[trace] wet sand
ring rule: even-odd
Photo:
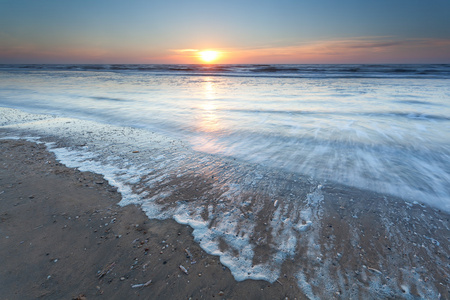
[[[247,280],[242,282],[236,282],[227,268],[222,265],[217,257],[206,254],[194,241],[189,227],[180,225],[171,220],[149,220],[137,206],[121,207],[117,205],[122,197],[99,175],[70,169],[55,161],[54,155],[45,150],[45,146],[23,141],[1,140],[0,145],[0,253],[1,260],[0,277],[0,299],[190,299],[300,299],[302,294],[297,286],[296,279],[282,276],[274,285],[264,281]],[[139,288],[132,285],[147,284]],[[180,265],[188,271],[186,275]]]
[[[288,211],[306,207],[314,218],[310,229],[305,222],[305,230],[300,232],[295,248],[295,255],[284,260],[279,278],[272,284],[265,281],[247,280],[238,283],[219,259],[204,252],[193,239],[191,228],[169,220],[150,220],[136,205],[121,207],[117,205],[122,197],[101,176],[68,168],[57,162],[52,154],[45,150],[45,146],[18,140],[1,140],[0,145],[0,256],[3,262],[0,271],[1,299],[89,299],[94,298],[117,299],[298,299],[316,298],[331,299],[449,299],[449,214],[417,203],[408,203],[400,199],[329,183],[320,188],[320,201],[308,203],[289,203]],[[275,205],[270,203],[255,219],[258,231],[254,238],[268,238],[272,235],[265,224],[275,214]],[[199,179],[187,179],[190,187],[180,191],[182,198],[194,199],[200,191],[209,189],[207,177]],[[255,243],[254,265],[268,258],[275,245]],[[181,196],[174,194],[163,201],[173,203]],[[248,197],[257,197],[256,192]]]

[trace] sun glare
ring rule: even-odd
[[[200,59],[207,63],[208,63],[212,62],[218,58],[219,54],[217,51],[203,51],[199,53],[199,55]]]

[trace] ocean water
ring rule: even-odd
[[[322,266],[311,266],[315,272],[302,273],[300,265],[295,273],[302,291],[310,298],[315,298],[323,282],[336,288],[349,283],[357,284],[351,295],[377,293],[394,294],[417,281],[416,277],[401,275],[403,281],[375,281],[368,287],[363,280],[346,278],[344,266],[326,280],[334,258],[340,254],[320,243],[324,223],[332,214],[334,205],[349,208],[349,224],[365,217],[364,207],[395,206],[392,210],[379,213],[380,226],[395,238],[405,238],[408,233],[394,228],[400,215],[411,224],[423,227],[423,240],[447,255],[443,257],[430,253],[430,259],[439,260],[442,266],[438,274],[448,274],[448,237],[440,241],[431,236],[439,227],[448,236],[448,220],[431,220],[435,213],[449,214],[450,208],[450,65],[41,65],[0,65],[0,125],[4,136],[23,137],[44,142],[66,165],[103,174],[123,195],[122,204],[140,203],[150,218],[172,218],[193,228],[196,241],[209,253],[220,256],[223,264],[228,266],[237,280],[260,279],[273,282],[279,278],[284,263],[303,253],[303,257],[321,258]],[[423,282],[412,289],[417,294],[439,295],[438,290]],[[350,231],[349,241],[362,241],[361,233]],[[416,217],[410,215],[418,209],[427,210]],[[390,266],[381,262],[376,269]]]

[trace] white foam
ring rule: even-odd
[[[100,174],[123,195],[120,205],[139,204],[149,218],[162,219],[172,218],[179,223],[192,227],[195,241],[208,253],[219,256],[222,264],[228,267],[237,281],[252,279],[275,282],[279,276],[283,262],[295,257],[299,245],[306,249],[304,258],[316,265],[307,273],[303,273],[302,266],[297,264],[298,270],[295,274],[299,286],[308,298],[320,298],[321,293],[315,294],[315,290],[324,288],[331,291],[345,290],[345,282],[355,282],[353,275],[345,275],[342,269],[332,277],[330,273],[332,262],[330,258],[330,245],[320,245],[324,195],[321,185],[313,181],[300,180],[294,184],[285,178],[285,174],[253,164],[237,163],[215,156],[207,155],[193,151],[182,142],[144,130],[100,124],[95,122],[63,118],[29,118],[30,122],[19,122],[2,127],[15,133],[25,132],[29,140],[37,141],[38,136],[62,163],[70,167]],[[179,199],[175,202],[166,203],[178,189],[189,187],[197,182],[205,183],[210,173],[215,175],[215,183],[199,196],[191,199]],[[361,274],[367,280],[372,280],[371,290],[386,295],[390,293],[398,294],[399,287],[392,283],[386,285],[364,269]],[[270,248],[269,255],[264,261],[258,262],[255,256],[260,245]],[[356,281],[354,295],[364,295],[363,288]],[[354,243],[359,243],[359,234],[354,227],[351,232]],[[423,284],[416,287],[421,295],[429,291],[427,285]],[[404,285],[409,285],[418,278],[405,276]],[[257,231],[256,224],[263,224],[268,233]],[[392,224],[384,219],[384,226],[390,233]],[[430,244],[439,246],[439,241],[429,238]],[[172,184],[172,178],[177,178],[176,184]],[[226,247],[221,247],[221,242],[225,243]],[[304,190],[311,191],[305,195]],[[287,190],[287,195],[281,196]]]
[[[48,149],[53,152],[60,161],[69,167],[76,168],[82,171],[88,171],[104,175],[105,179],[112,185],[117,186],[119,191],[122,195],[121,205],[140,204],[149,217],[159,219],[173,218],[178,222],[192,227],[195,240],[210,254],[219,256],[222,263],[229,268],[237,281],[249,279],[265,280],[273,283],[278,277],[282,261],[287,257],[294,255],[296,237],[287,237],[292,231],[292,223],[287,228],[278,232],[279,252],[272,259],[265,263],[253,265],[254,250],[250,238],[254,231],[254,222],[247,220],[238,209],[229,209],[227,203],[223,202],[215,208],[223,210],[222,219],[218,219],[217,213],[210,212],[211,219],[206,222],[201,217],[203,205],[191,206],[181,203],[177,204],[174,209],[165,209],[157,202],[171,196],[171,188],[160,190],[156,195],[150,195],[144,187],[151,188],[156,186],[168,178],[170,173],[175,173],[179,176],[185,175],[179,172],[183,169],[193,170],[199,166],[195,163],[189,167],[182,167],[181,163],[186,164],[185,157],[197,157],[194,153],[186,154],[184,150],[181,158],[172,155],[179,150],[170,141],[159,136],[150,135],[144,131],[122,128],[85,121],[62,118],[19,124],[12,126],[17,129],[34,132],[40,135],[50,135],[56,132],[64,139],[73,139],[71,144],[83,144],[83,137],[88,129],[91,133],[89,137],[90,143],[81,147],[67,148],[58,147],[53,143],[47,143]],[[240,195],[243,185],[230,183],[228,191],[221,197],[231,203],[240,205],[236,200]],[[150,149],[144,145],[137,146],[140,150],[139,154],[133,154],[132,145],[124,142],[129,139],[133,142],[137,139],[136,134],[142,139],[147,141]],[[230,250],[222,252],[219,247],[220,238],[226,242]],[[254,204],[249,216],[254,215],[262,207]],[[110,133],[118,131],[126,133],[119,139]],[[206,165],[210,164],[208,157],[200,157],[199,161]],[[138,189],[134,188],[138,183],[145,186]],[[209,226],[214,217],[215,226]],[[135,160],[140,154],[143,160]],[[102,140],[102,144],[97,144],[96,140]],[[66,128],[68,121],[72,125]],[[141,178],[146,178],[146,182],[142,182]],[[253,185],[253,181],[245,184]],[[147,155],[151,150],[152,156]],[[111,143],[117,146],[110,147]],[[150,172],[154,175],[147,176]],[[251,205],[247,203],[242,205]]]

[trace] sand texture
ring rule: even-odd
[[[190,228],[169,220],[162,221],[150,220],[135,206],[119,207],[120,195],[98,175],[67,168],[56,161],[53,155],[45,151],[45,146],[22,141],[3,141],[0,144],[0,253],[1,260],[0,281],[0,299],[90,299],[94,298],[111,299],[268,299],[301,298],[302,293],[298,289],[295,278],[283,277],[273,284],[262,281],[251,281],[236,282],[228,269],[221,265],[217,257],[206,254],[193,240]],[[186,274],[180,266],[188,270]],[[144,286],[132,287],[140,284]]]

